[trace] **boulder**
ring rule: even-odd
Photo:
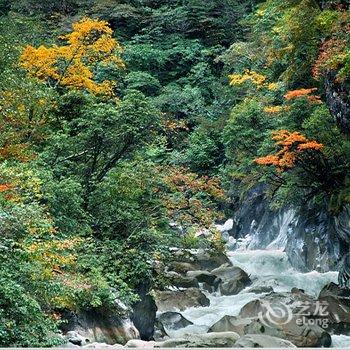
[[[249,334],[242,337],[237,340],[234,346],[236,348],[296,348],[296,346],[289,341],[282,339],[266,335],[254,334]]]
[[[199,269],[202,270],[207,270],[215,275],[217,275],[211,271],[213,270],[223,265],[223,264],[227,264],[228,266],[232,266],[232,264],[230,260],[225,253],[209,251],[210,250],[199,250],[195,256],[195,261],[198,266],[199,264]],[[197,269],[193,269],[191,270],[195,270]]]
[[[95,343],[88,344],[84,346],[83,347],[83,348],[90,349],[102,349],[100,350],[107,349],[111,349],[109,350],[118,349],[122,349],[124,348],[123,345],[119,344],[116,344],[112,345],[104,343],[100,343],[94,342]]]
[[[83,345],[96,342],[110,344],[125,344],[128,340],[139,338],[139,332],[131,321],[129,313],[121,310],[113,310],[108,311],[102,310],[92,310],[83,312],[75,313],[71,311],[66,311],[62,313],[62,320],[61,329],[63,333],[70,342],[77,345]]]
[[[332,282],[328,284],[320,291],[318,298],[322,298],[330,296],[342,300],[342,303],[350,306],[350,289],[346,288],[343,288],[336,284]]]
[[[280,322],[282,323],[272,323],[268,324],[260,319],[253,320],[250,324],[245,327],[246,334],[261,334],[268,335],[287,340],[291,342],[298,347],[330,347],[331,343],[331,338],[330,334],[316,324],[310,324],[302,319],[298,316],[294,316],[291,320]]]
[[[316,303],[316,299],[306,294],[302,293],[277,293],[273,292],[263,296],[248,303],[240,310],[239,316],[243,318],[254,318],[258,317],[259,313],[264,315],[268,312],[268,308],[274,310],[281,310],[279,314],[281,318],[285,318],[290,316],[290,314],[295,314],[301,311],[303,305],[308,305],[306,306],[311,307]]]
[[[217,229],[218,230],[222,233],[228,232],[232,230],[233,228],[234,223],[233,219],[228,219],[225,223],[221,224],[219,224],[215,225]]]
[[[247,284],[243,282],[240,280],[232,280],[230,281],[222,282],[219,287],[220,291],[221,294],[227,296],[231,295],[235,295],[242,291],[246,286]]]
[[[190,307],[202,307],[209,306],[210,302],[208,298],[199,290],[194,288],[188,288],[190,289],[175,291],[156,291],[154,292],[156,304],[159,311],[163,312],[168,311],[174,311],[178,310],[182,311]]]
[[[237,276],[241,274],[249,278],[249,277],[241,268],[229,265],[230,264],[224,264],[219,267],[212,270],[211,273],[216,276],[221,278],[221,279],[226,281],[227,280],[235,279]]]
[[[136,291],[140,299],[132,305],[132,313],[131,318],[133,322],[139,333],[141,339],[146,341],[153,340],[157,308],[155,301],[153,297],[149,292],[150,287],[148,283],[144,282],[137,286]]]
[[[305,294],[305,290],[294,287],[291,289],[291,293],[294,294]]]
[[[199,249],[197,250],[179,250],[173,253],[173,260],[169,266],[169,270],[174,271],[180,273],[186,273],[187,271],[206,270],[210,272],[212,270],[219,267],[224,264],[232,265],[230,260],[226,254],[205,249]]]
[[[81,346],[86,344],[89,343],[90,340],[87,338],[85,338],[77,332],[75,331],[68,331],[65,336],[68,342],[74,345]]]
[[[320,293],[318,301],[321,305],[325,305],[326,309],[325,310],[324,321],[327,325],[327,330],[333,332],[337,334],[345,334],[350,335],[350,290],[346,288],[342,288],[334,283],[330,283],[323,288]]]
[[[276,323],[267,324],[266,320],[262,320],[258,317],[254,318],[241,318],[233,316],[225,316],[211,327],[208,332],[223,332],[228,331],[235,332],[242,336],[249,334],[266,335],[273,337],[285,339],[289,342],[291,342],[300,347],[307,347],[330,346],[331,340],[329,334],[320,327],[316,325],[307,325],[299,324],[299,319],[286,320],[282,320],[280,324]]]
[[[169,279],[169,284],[177,288],[199,288],[199,284],[197,280],[193,277],[190,277],[184,276],[174,271],[169,271],[165,273],[165,277]]]
[[[208,331],[208,333],[215,332],[234,332],[242,336],[246,333],[245,331],[245,327],[251,323],[251,319],[248,319],[240,318],[236,316],[225,316],[222,318],[213,325],[212,325]]]
[[[270,286],[255,286],[257,287],[252,287],[247,290],[246,292],[249,293],[261,294],[266,293],[270,293],[274,292],[274,289]]]
[[[168,335],[162,323],[157,320],[156,320],[154,332],[154,340],[157,341],[163,341],[168,338]]]
[[[201,288],[201,289],[206,291],[210,293],[213,293],[217,291],[219,286],[221,282],[221,279],[217,278],[217,279],[214,283],[214,285],[211,285],[207,283],[202,283]]]
[[[239,335],[233,332],[224,332],[222,333],[217,333],[197,334],[193,334],[183,338],[178,338],[170,339],[160,343],[156,343],[155,347],[158,348],[205,348],[203,347],[212,348],[232,348],[236,342],[239,338]]]
[[[225,264],[211,271],[212,274],[218,276],[221,280],[219,287],[222,295],[233,295],[237,294],[249,285],[251,284],[251,280],[245,271],[238,267],[230,266]]]
[[[197,283],[205,283],[210,286],[214,286],[219,284],[219,280],[218,280],[217,276],[207,271],[204,271],[201,270],[197,271],[188,271],[187,274],[188,277],[193,278],[199,282]]]
[[[271,293],[248,303],[241,310],[239,316],[243,318],[249,318],[254,319],[249,325],[245,326],[244,331],[247,334],[263,334],[285,339],[290,341],[298,347],[329,347],[331,344],[331,338],[328,332],[320,326],[324,325],[320,308],[315,299],[299,291],[298,293]]]
[[[146,341],[140,340],[134,339],[136,340],[132,340],[128,341],[125,345],[125,348],[143,348],[147,349],[150,348],[154,348],[155,342],[153,341]]]
[[[190,262],[180,261],[174,261],[170,263],[169,270],[174,271],[180,274],[184,274],[191,270],[198,270],[199,266],[198,264]]]
[[[185,318],[181,313],[168,311],[170,312],[168,312],[162,313],[158,318],[157,320],[162,324],[165,330],[165,331],[170,330],[176,330],[187,327],[188,326],[193,324],[193,323]]]

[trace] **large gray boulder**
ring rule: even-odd
[[[259,319],[252,321],[245,329],[246,334],[259,334],[268,335],[287,340],[299,347],[305,348],[306,347],[330,347],[331,343],[331,338],[330,334],[316,324],[301,323],[299,317],[293,317],[290,321],[286,322],[267,324]]]
[[[225,264],[231,266],[232,264],[230,260],[225,253],[218,252],[214,252],[209,250],[199,250],[195,256],[195,261],[199,266],[201,271],[202,270],[206,270],[213,273],[215,275],[217,274],[213,272],[211,271]]]
[[[169,266],[169,270],[184,274],[188,271],[205,270],[210,272],[212,270],[219,267],[224,264],[232,265],[230,260],[225,253],[204,249],[199,249],[197,250],[179,250],[173,253],[173,259]]]
[[[171,311],[175,311],[179,310],[182,311],[190,307],[201,307],[209,306],[210,302],[208,298],[199,290],[194,288],[190,288],[185,290],[173,291],[168,290],[164,291],[154,291],[154,294],[157,307],[159,312]]]
[[[199,288],[199,284],[196,278],[192,277],[184,276],[174,271],[169,271],[165,273],[165,277],[169,279],[170,285],[171,285],[177,288]]]
[[[207,271],[203,270],[198,270],[196,271],[188,271],[187,274],[188,277],[196,279],[199,283],[206,283],[209,285],[213,286],[217,280],[217,276]]]
[[[233,295],[237,294],[251,284],[251,281],[247,273],[238,267],[232,266],[225,264],[211,271],[211,273],[221,279],[221,282],[219,286],[222,295]]]
[[[212,325],[208,331],[208,333],[215,332],[233,332],[237,333],[242,336],[242,335],[246,334],[245,329],[245,327],[249,325],[252,321],[251,319],[239,318],[241,317],[233,316],[225,316],[222,318],[213,325]]]
[[[290,342],[290,341],[270,336],[266,335],[249,334],[244,336],[237,340],[234,346],[236,348],[296,348],[296,346]]]
[[[158,316],[157,320],[161,323],[163,327],[166,332],[169,330],[176,330],[187,327],[188,326],[193,324],[193,323],[185,318],[181,313],[168,311]]]
[[[327,322],[327,330],[331,331],[337,334],[345,334],[350,335],[350,290],[346,288],[342,288],[334,283],[330,283],[323,288],[320,292],[318,302],[321,304],[326,305],[326,310],[327,314],[325,317],[325,322]]]
[[[143,348],[145,349],[154,348],[155,342],[153,341],[146,341],[135,339],[136,340],[132,340],[128,341],[125,345],[125,348]]]
[[[235,343],[239,338],[239,334],[232,332],[222,332],[224,333],[219,333],[195,334],[182,338],[178,338],[170,339],[160,343],[156,343],[155,347],[158,348],[220,348],[230,348],[234,347]]]
[[[238,333],[241,337],[248,334],[267,335],[272,337],[281,338],[293,343],[299,347],[325,347],[330,346],[331,342],[330,335],[320,327],[316,325],[299,324],[299,319],[294,316],[291,320],[287,319],[280,319],[282,320],[273,319],[277,323],[271,322],[271,319],[261,319],[257,316],[249,318],[243,318],[232,316],[225,316],[211,327],[208,332],[225,332],[229,331]]]
[[[243,318],[253,318],[257,317],[259,313],[266,314],[269,310],[281,310],[281,317],[288,317],[290,313],[296,314],[302,310],[302,305],[306,305],[310,306],[315,305],[316,299],[298,290],[298,293],[275,293],[275,292],[264,295],[246,304],[240,311],[239,316]]]
[[[251,318],[252,322],[243,329],[246,334],[263,334],[273,336],[291,341],[294,344],[299,347],[329,347],[331,344],[331,338],[329,333],[320,326],[323,325],[322,316],[320,313],[322,309],[318,307],[315,299],[299,291],[296,293],[272,293],[250,302],[241,309],[239,316],[243,318]]]

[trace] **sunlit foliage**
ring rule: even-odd
[[[117,40],[112,37],[112,31],[107,22],[86,18],[83,19],[73,24],[73,31],[66,35],[61,36],[60,39],[67,43],[65,45],[48,47],[42,46],[36,48],[32,46],[27,46],[24,50],[20,58],[20,66],[28,71],[29,75],[47,82],[53,86],[60,86],[77,89],[84,89],[96,95],[105,95],[112,96],[114,92],[115,81],[106,79],[99,82],[95,77],[98,69],[111,65],[122,69],[124,65],[118,54],[123,51]]]

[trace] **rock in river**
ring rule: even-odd
[[[282,339],[266,335],[249,334],[244,336],[237,340],[237,341],[234,346],[236,348],[296,348],[296,346],[289,341]]]
[[[320,327],[322,319],[317,313],[317,300],[299,291],[298,293],[271,293],[248,303],[241,310],[239,316],[243,318],[251,318],[252,322],[244,328],[245,334],[261,334],[273,336],[288,340],[299,347],[329,347],[331,344],[331,338],[329,333],[324,329]],[[312,317],[304,317],[305,313],[312,315]]]
[[[162,312],[169,311],[174,311],[178,310],[182,311],[190,307],[194,307],[209,306],[210,302],[208,298],[199,290],[194,288],[190,288],[182,291],[169,291],[171,290],[163,291],[154,291],[155,299],[158,310]]]
[[[222,280],[219,287],[222,295],[233,295],[237,294],[252,283],[247,273],[238,267],[232,266],[225,264],[211,271],[212,274],[217,276]]]
[[[165,331],[172,330],[176,330],[187,327],[188,326],[193,324],[193,323],[185,318],[181,313],[168,311],[170,312],[168,312],[162,313],[157,319],[162,325],[164,327]]]
[[[202,348],[206,347],[211,348],[230,348],[234,347],[235,343],[239,338],[239,334],[232,332],[225,332],[221,333],[194,334],[193,334],[183,338],[178,338],[170,339],[160,343],[156,343],[155,347],[158,348]]]
[[[251,319],[246,319],[235,316],[225,316],[222,318],[213,325],[212,325],[208,331],[209,332],[235,332],[242,336],[243,335],[245,334],[245,327],[251,323]]]

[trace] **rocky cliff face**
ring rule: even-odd
[[[345,87],[345,84],[341,84],[337,82],[336,77],[336,72],[331,71],[326,74],[325,80],[325,88],[327,103],[329,109],[335,120],[344,132],[350,133],[350,108],[349,93],[348,88]]]
[[[292,266],[302,271],[308,271],[312,270],[327,271],[335,269],[342,256],[349,251],[350,243],[350,207],[346,208],[341,214],[336,217],[329,214],[325,208],[316,208],[311,205],[299,208],[287,207],[277,211],[271,210],[264,195],[264,188],[260,186],[251,191],[239,210],[235,213],[234,226],[231,233],[235,238],[248,237],[249,241],[248,249],[284,249],[289,257]]]

